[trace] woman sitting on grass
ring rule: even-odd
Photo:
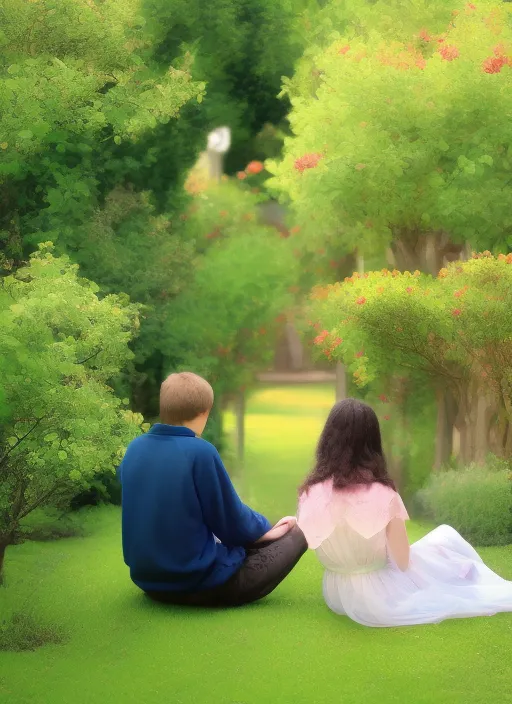
[[[378,419],[370,407],[356,400],[349,399],[334,405],[319,441],[315,467],[301,488],[298,521],[310,548],[314,550],[325,569],[323,591],[327,606],[337,614],[346,615],[358,623],[372,627],[389,627],[441,622],[445,619],[491,615],[512,610],[512,583],[501,578],[487,567],[473,548],[452,528],[444,524],[410,547],[405,526],[408,514],[387,471]]]

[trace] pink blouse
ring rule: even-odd
[[[332,479],[322,483],[314,485],[299,498],[298,524],[304,533],[310,549],[317,549],[333,532],[337,525],[346,522],[353,530],[364,538],[369,539],[386,528],[389,522],[394,518],[408,519],[409,517],[399,493],[377,482],[369,485],[358,485],[352,488],[338,491],[333,489]]]

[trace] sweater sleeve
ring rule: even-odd
[[[231,547],[249,545],[263,536],[271,527],[269,521],[262,515],[243,504],[236,492],[218,453],[212,448],[212,453],[204,453],[200,460],[195,463],[194,470],[195,484],[205,523],[214,535],[224,544]]]

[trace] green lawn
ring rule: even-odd
[[[2,614],[25,603],[48,621],[60,622],[71,635],[65,644],[23,653],[0,653],[0,700],[10,704],[115,704],[125,702],[144,704],[399,704],[503,703],[512,701],[510,650],[512,643],[512,615],[449,622],[436,626],[391,630],[366,629],[328,612],[321,599],[321,571],[313,554],[308,554],[288,580],[268,600],[245,609],[222,612],[179,610],[149,603],[130,583],[120,553],[119,510],[111,508],[94,511],[89,518],[91,537],[40,544],[29,543],[10,549],[8,559],[9,588],[0,595]],[[252,398],[247,425],[248,445],[245,487],[253,504],[273,517],[294,511],[296,486],[311,464],[315,441],[332,400],[329,388],[264,390]],[[481,551],[490,565],[512,580],[512,550],[508,548]],[[418,537],[427,527],[411,525],[411,536]]]

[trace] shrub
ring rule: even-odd
[[[53,624],[45,624],[41,622],[35,617],[27,613],[19,612],[15,612],[10,618],[0,622],[0,651],[32,651],[46,644],[60,644],[65,640],[65,636],[60,627]]]
[[[505,463],[492,458],[487,466],[483,468],[472,465],[460,470],[449,470],[432,475],[426,487],[418,495],[419,501],[429,518],[440,524],[449,524],[457,530],[471,543],[480,546],[507,545],[512,543],[512,489],[510,478],[510,467]]]
[[[43,509],[37,509],[20,522],[20,528],[14,542],[21,542],[28,540],[43,542],[66,538],[83,537],[85,533],[83,522],[83,516],[76,513],[65,513],[61,510],[54,508],[48,507]]]
[[[138,309],[119,296],[98,297],[96,285],[79,277],[77,265],[72,265],[66,257],[54,258],[49,245],[41,245],[38,253],[33,255],[29,264],[12,275],[0,278],[0,385],[2,389],[3,419],[0,432],[0,574],[6,547],[13,542],[22,520],[38,508],[50,506],[61,508],[79,491],[87,489],[101,472],[109,471],[113,474],[129,442],[142,431],[142,417],[127,411],[127,403],[114,395],[110,384],[133,359],[129,344],[138,328]]]

